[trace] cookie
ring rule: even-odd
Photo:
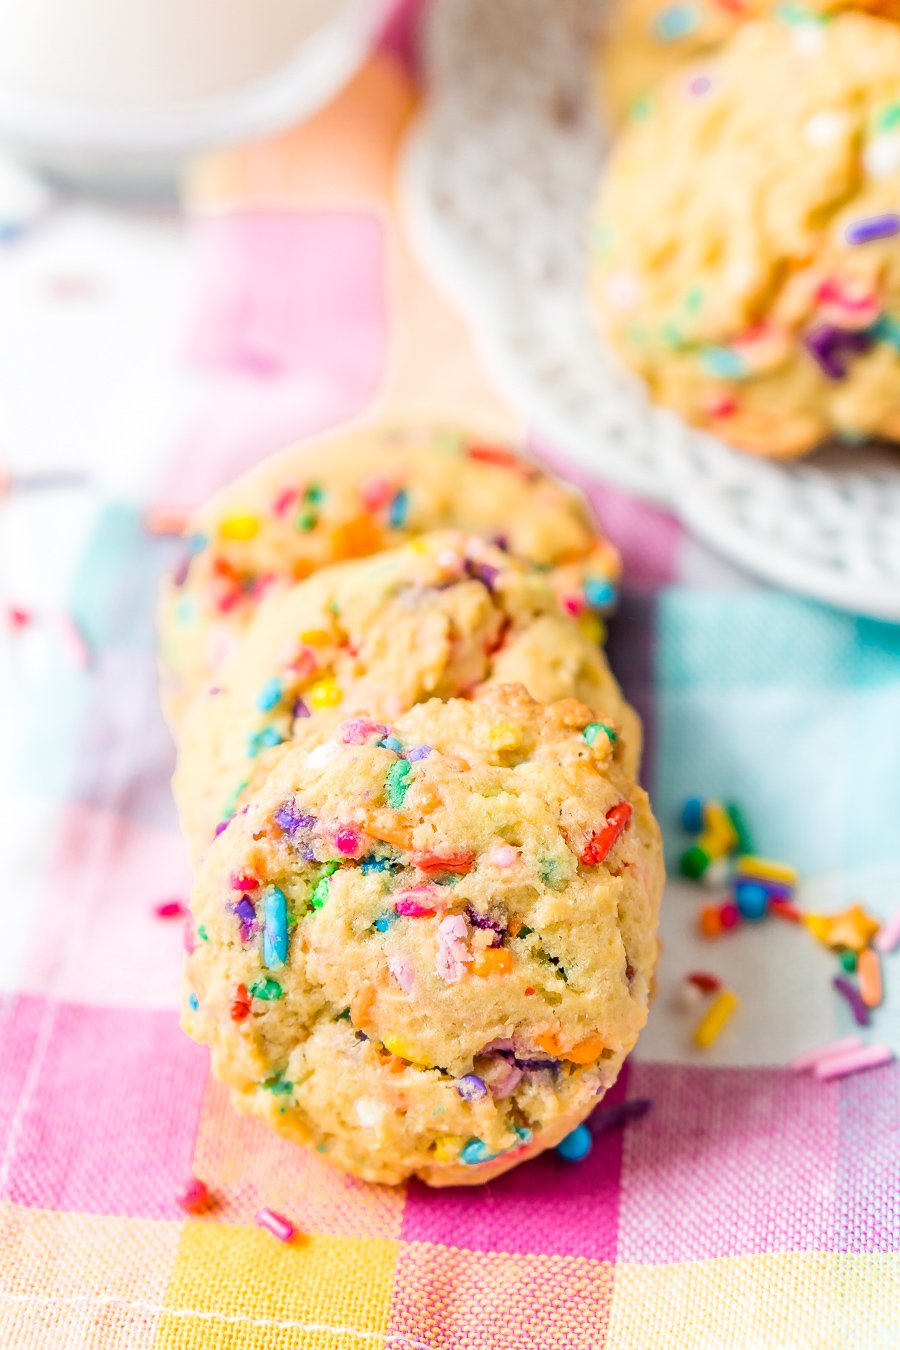
[[[500,686],[468,699],[431,700],[393,720],[351,719],[283,750],[265,781],[212,845],[198,870],[191,902],[194,930],[187,967],[184,1024],[190,1035],[211,1048],[213,1073],[232,1088],[235,1104],[366,1180],[395,1183],[415,1174],[434,1185],[482,1182],[559,1140],[587,1115],[612,1084],[645,1021],[657,951],[656,924],[663,873],[659,832],[646,801],[592,710],[575,700],[539,705],[518,686]]]
[[[194,695],[211,685],[264,595],[307,577],[329,563],[372,555],[426,531],[448,527],[491,538],[512,553],[548,569],[561,605],[570,612],[607,611],[614,602],[620,562],[615,547],[599,537],[582,496],[509,449],[451,428],[413,427],[365,429],[297,447],[266,461],[220,493],[191,523],[192,555],[164,585],[160,613],[163,701],[173,727]]]
[[[601,101],[614,124],[621,125],[628,117],[639,122],[651,113],[654,90],[677,70],[683,73],[683,87],[702,86],[708,78],[701,64],[749,20],[771,17],[776,11],[786,14],[797,24],[811,16],[824,19],[846,8],[884,15],[896,22],[900,17],[899,0],[813,0],[788,7],[773,0],[676,0],[617,0],[610,10],[602,42],[598,46],[597,63]]]
[[[614,726],[620,739],[619,753],[635,774],[640,752],[640,722],[624,700],[594,636],[584,631],[594,616],[571,617],[561,612],[547,574],[480,539],[440,531],[371,558],[330,566],[308,580],[270,594],[260,602],[233,656],[223,665],[215,693],[196,699],[182,720],[174,788],[182,822],[195,857],[205,851],[215,831],[265,773],[273,748],[309,733],[309,721],[335,723],[356,714],[391,719],[423,700],[469,694],[487,682],[520,682],[541,702],[576,696]]]
[[[592,297],[600,328],[625,362],[643,377],[653,398],[738,446],[770,456],[799,456],[834,435],[852,443],[868,437],[900,438],[900,27],[865,14],[843,13],[828,21],[746,23],[709,67],[705,85],[691,90],[676,79],[659,92],[654,113],[625,132],[614,149],[597,197],[592,228],[590,263]]]

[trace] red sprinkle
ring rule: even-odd
[[[721,980],[716,976],[707,972],[698,971],[688,974],[687,978],[688,982],[692,984],[703,992],[710,993],[718,991],[721,987]]]
[[[728,901],[719,906],[719,914],[722,926],[726,929],[730,929],[735,927],[740,923],[741,917],[739,909],[735,903]]]
[[[580,862],[587,867],[601,864],[609,855],[613,848],[632,820],[633,808],[629,802],[623,801],[614,806],[607,812],[605,825],[591,836],[581,856]]]
[[[242,983],[237,986],[234,1000],[231,1007],[230,1013],[232,1020],[238,1022],[243,1020],[251,1013],[251,1004],[249,994],[245,985]]]
[[[503,447],[476,444],[468,447],[467,452],[469,457],[477,461],[511,469],[520,472],[525,472],[529,476],[533,476],[535,470],[511,451]]]
[[[268,1208],[263,1208],[256,1215],[256,1223],[266,1229],[282,1242],[290,1242],[294,1236],[296,1231],[294,1225],[283,1216]]]
[[[230,884],[233,889],[242,892],[249,892],[255,890],[259,887],[259,880],[251,874],[233,873],[230,877]]]
[[[465,874],[472,870],[476,856],[474,852],[465,852],[447,855],[440,855],[429,852],[413,852],[411,856],[414,864],[421,870],[427,872],[449,872],[457,874]]]
[[[202,1213],[211,1207],[213,1198],[206,1184],[197,1178],[191,1176],[175,1196],[177,1205],[187,1213],[194,1215]]]
[[[772,896],[769,908],[769,913],[778,916],[787,921],[797,924],[802,923],[803,919],[802,912],[790,902],[779,900]]]
[[[156,916],[163,919],[183,917],[186,913],[186,907],[183,902],[177,899],[166,900],[155,905],[154,910]]]

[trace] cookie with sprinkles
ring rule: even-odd
[[[561,606],[602,629],[598,616],[613,607],[619,575],[619,557],[614,547],[602,538],[582,496],[506,446],[449,427],[403,426],[359,430],[301,445],[269,459],[219,493],[188,525],[188,555],[164,586],[160,610],[163,698],[169,720],[176,726],[190,698],[216,682],[217,674],[264,595],[303,579],[328,564],[376,554],[422,532],[448,527],[492,539],[511,553],[548,569]]]
[[[174,786],[182,823],[195,855],[202,854],[215,832],[265,774],[276,747],[297,739],[318,738],[321,724],[335,724],[356,716],[389,720],[423,700],[468,695],[488,683],[521,683],[542,703],[573,695],[593,708],[630,772],[636,772],[642,739],[639,719],[623,698],[601,650],[580,621],[561,611],[547,573],[476,537],[439,531],[373,557],[324,568],[314,577],[264,597],[243,633],[236,653],[221,667],[217,692],[195,700],[182,721]]]
[[[232,1088],[234,1102],[346,1170],[371,1181],[394,1183],[414,1174],[435,1185],[482,1182],[561,1140],[586,1118],[615,1080],[645,1021],[657,951],[656,927],[663,872],[660,836],[648,804],[589,708],[573,699],[539,705],[519,686],[498,686],[472,698],[422,703],[394,720],[352,718],[284,750],[246,808],[213,843],[198,870],[191,905],[195,935],[187,962],[184,1025],[193,1038],[211,1047],[213,1073]]]
[[[900,19],[899,0],[805,0],[801,3],[784,4],[783,0],[615,0],[608,10],[603,36],[597,50],[597,74],[602,105],[618,126],[628,120],[640,121],[651,115],[656,87],[676,71],[682,76],[682,86],[701,98],[709,86],[709,78],[702,65],[746,22],[781,14],[794,23],[826,19],[845,9],[865,11],[895,20]]]
[[[870,437],[900,439],[900,28],[882,18],[844,11],[826,21],[782,10],[780,19],[744,25],[707,69],[708,80],[700,95],[677,77],[663,87],[648,118],[628,128],[615,146],[596,200],[590,248],[591,293],[600,328],[622,359],[643,377],[653,398],[737,446],[770,456],[798,456],[833,436],[852,444]]]

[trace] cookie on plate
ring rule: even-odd
[[[447,527],[491,538],[511,553],[547,568],[561,605],[571,613],[607,611],[614,603],[620,567],[616,549],[600,537],[582,495],[507,448],[452,428],[407,426],[357,430],[296,447],[266,461],[219,493],[191,522],[192,555],[164,586],[160,614],[163,703],[174,727],[191,699],[213,683],[263,596],[307,577],[327,564],[371,555],[426,531]]]
[[[487,682],[521,683],[542,703],[574,695],[616,730],[619,755],[634,774],[640,757],[640,722],[625,700],[593,635],[583,632],[584,622],[562,612],[547,574],[479,538],[440,531],[371,558],[327,567],[306,581],[272,593],[260,602],[232,657],[221,667],[215,692],[195,699],[181,722],[174,788],[183,826],[195,857],[203,853],[217,828],[264,776],[274,747],[298,738],[321,734],[310,722],[334,724],[358,713],[381,719],[394,717],[428,698],[468,695]]]
[[[653,398],[736,445],[770,456],[797,456],[835,435],[852,443],[868,437],[900,437],[900,28],[882,19],[847,11],[824,23],[808,19],[745,24],[708,68],[705,86],[691,90],[676,78],[659,91],[652,114],[620,137],[598,191],[590,244],[591,291],[599,326],[625,362],[643,377]]]
[[[659,832],[646,801],[592,710],[573,699],[541,706],[517,686],[500,686],[470,699],[431,700],[394,719],[353,718],[282,750],[265,781],[210,848],[197,873],[191,904],[195,933],[187,967],[184,1027],[212,1050],[213,1072],[232,1088],[235,1104],[366,1180],[394,1183],[414,1174],[435,1185],[481,1182],[555,1143],[585,1118],[612,1083],[645,1022],[657,951],[656,926],[663,871]]]
[[[676,71],[682,71],[684,88],[696,83],[701,88],[708,77],[701,64],[749,20],[770,17],[779,9],[795,23],[807,21],[809,17],[824,19],[844,9],[855,9],[900,20],[899,0],[807,0],[802,4],[787,6],[777,0],[615,0],[609,12],[602,41],[598,47],[597,66],[602,104],[617,126],[630,117],[638,122],[651,113],[653,95],[657,86]]]

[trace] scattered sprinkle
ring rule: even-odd
[[[896,236],[900,231],[900,216],[896,213],[886,213],[881,215],[863,219],[847,225],[844,232],[847,243],[854,245],[862,244]]]
[[[489,862],[500,869],[508,869],[516,864],[520,856],[519,850],[509,844],[498,844],[491,847],[488,851],[487,857]]]
[[[396,529],[401,529],[406,525],[409,512],[409,493],[404,489],[400,489],[395,495],[391,503],[388,514],[388,521],[391,528]]]
[[[397,760],[390,767],[387,773],[385,784],[385,802],[390,809],[397,810],[401,809],[410,786],[413,771],[409,763],[404,760]]]
[[[701,1048],[707,1048],[715,1042],[739,1006],[739,998],[732,990],[722,989],[718,994],[710,1007],[695,1029],[693,1037],[695,1044]]]
[[[862,998],[859,991],[852,982],[841,976],[835,976],[832,981],[833,986],[845,999],[849,1006],[856,1023],[861,1026],[868,1026],[870,1022],[870,1015],[869,1010]]]
[[[287,900],[283,891],[275,886],[270,886],[264,893],[263,964],[270,969],[278,969],[284,966],[287,958],[289,940]]]
[[[496,1155],[490,1153],[485,1143],[476,1137],[468,1141],[461,1150],[460,1157],[463,1163],[471,1165],[492,1161]]]
[[[438,888],[430,882],[398,892],[393,898],[395,912],[400,916],[413,918],[432,917],[437,913],[436,902],[440,895]]]
[[[143,524],[145,529],[149,534],[157,536],[180,536],[186,531],[188,520],[188,513],[182,509],[164,506],[159,506],[148,509],[143,516]]]
[[[288,1243],[294,1238],[296,1230],[294,1226],[287,1218],[268,1208],[262,1208],[256,1215],[256,1223],[270,1232],[281,1242]]]
[[[799,1073],[810,1071],[820,1063],[830,1058],[842,1056],[851,1051],[861,1048],[863,1044],[862,1040],[856,1035],[851,1035],[801,1054],[791,1060],[789,1066],[792,1071]]]
[[[462,1099],[471,1102],[479,1100],[488,1095],[488,1089],[482,1078],[474,1074],[468,1074],[459,1079],[456,1084],[457,1091]]]
[[[29,625],[33,620],[33,616],[30,611],[20,606],[14,605],[8,605],[6,608],[6,615],[7,625],[14,630],[20,630]]]
[[[283,690],[282,680],[278,677],[273,677],[264,685],[257,698],[256,705],[259,711],[267,712],[275,708],[282,698]]]
[[[654,16],[652,27],[655,36],[661,41],[666,43],[676,41],[696,30],[700,23],[700,14],[695,6],[688,4],[675,4],[667,7]]]
[[[608,578],[594,576],[586,579],[583,586],[584,595],[588,605],[595,609],[607,610],[616,602],[617,592],[615,585]]]
[[[859,953],[857,961],[857,972],[860,996],[864,1005],[870,1009],[878,1007],[881,1003],[883,998],[881,967],[878,953],[870,946]]]
[[[618,739],[618,734],[610,725],[602,722],[592,722],[585,727],[582,733],[583,738],[589,746],[593,746],[599,737],[602,735],[614,745]]]
[[[245,984],[240,983],[235,990],[235,995],[230,1008],[230,1015],[232,1020],[238,1022],[245,1020],[251,1011],[250,997]]]
[[[177,918],[182,918],[186,915],[187,911],[185,904],[180,899],[171,899],[159,902],[154,907],[154,912],[157,917],[162,919]]]
[[[277,1001],[283,997],[283,988],[277,980],[269,978],[254,982],[250,987],[249,992],[252,998],[262,1001]]]
[[[605,824],[591,836],[580,858],[581,863],[586,866],[597,866],[606,860],[614,847],[631,822],[634,810],[630,802],[622,801],[615,805],[606,813]]]
[[[889,1047],[876,1045],[838,1056],[831,1056],[816,1065],[813,1071],[816,1077],[823,1081],[829,1081],[871,1068],[875,1068],[893,1061],[894,1057],[893,1051]]]
[[[708,373],[718,378],[727,379],[742,379],[748,372],[747,360],[738,352],[725,347],[708,347],[701,355],[701,364]]]
[[[408,995],[412,993],[415,986],[415,974],[411,962],[404,956],[397,954],[389,957],[387,963],[389,971],[403,992]]]
[[[900,908],[882,927],[874,941],[875,948],[882,954],[889,954],[895,951],[900,944]]]
[[[342,701],[343,692],[333,677],[329,676],[318,681],[311,686],[308,692],[308,701],[310,706],[315,709],[320,709],[338,705]]]
[[[176,1202],[183,1211],[192,1215],[198,1215],[210,1209],[214,1202],[213,1196],[204,1182],[197,1178],[191,1176],[176,1194],[175,1198]]]
[[[466,945],[468,933],[465,919],[460,915],[446,915],[438,925],[437,944],[436,972],[446,983],[456,983],[465,976],[471,956]]]
[[[310,904],[313,910],[320,910],[324,905],[328,899],[330,888],[330,877],[326,875],[319,878],[314,887],[310,899]]]
[[[476,953],[472,963],[472,973],[477,976],[486,977],[493,975],[507,975],[512,971],[513,963],[513,955],[509,949],[501,947],[490,947]]]
[[[91,652],[87,642],[81,630],[72,615],[65,611],[59,611],[56,616],[56,625],[66,654],[73,665],[81,669],[87,669],[91,664]]]
[[[652,1107],[652,1100],[648,1098],[637,1098],[622,1102],[603,1104],[595,1110],[591,1117],[592,1134],[603,1133],[644,1116]]]

